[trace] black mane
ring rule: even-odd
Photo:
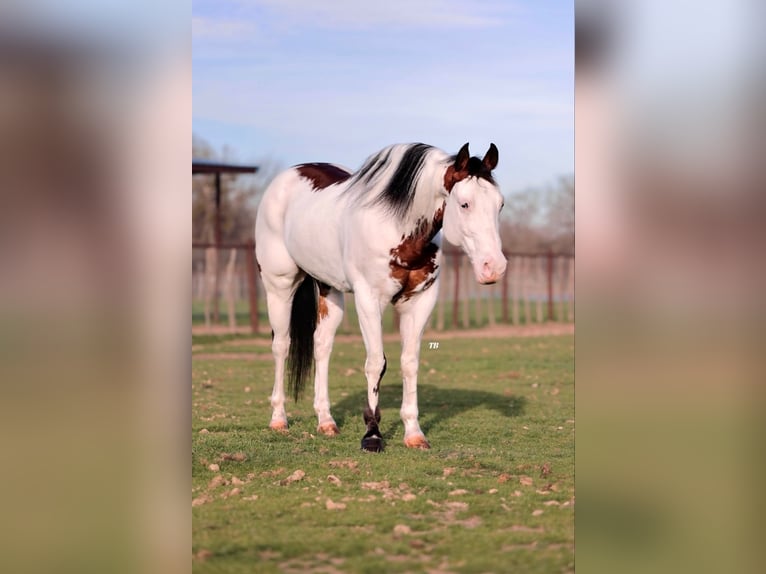
[[[418,181],[428,152],[433,148],[429,144],[417,143],[409,146],[404,153],[401,160],[389,182],[375,200],[375,203],[385,206],[392,214],[403,219],[408,213],[413,203]]]
[[[381,205],[394,216],[400,218],[406,217],[413,203],[419,179],[427,154],[434,147],[421,143],[407,144],[401,158],[385,186],[371,201],[371,205]],[[396,146],[390,146],[369,157],[359,170],[353,174],[348,190],[359,189],[359,200],[368,196],[364,191],[369,189],[378,175],[393,167],[392,154]]]
[[[384,149],[369,158],[362,167],[358,170],[354,176],[354,182],[363,182],[368,185],[381,169],[385,168],[389,163],[392,147]]]

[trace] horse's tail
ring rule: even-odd
[[[314,332],[316,328],[318,319],[318,303],[314,279],[307,274],[294,294],[291,311],[290,322],[290,345],[288,359],[288,391],[297,401],[305,387],[305,383],[311,372],[314,355]]]

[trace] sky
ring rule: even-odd
[[[385,2],[290,0],[194,0],[192,11],[193,83],[193,133],[220,150],[226,145],[235,161],[277,163],[284,167],[304,162],[326,161],[357,169],[367,156],[392,143],[425,142],[454,154],[467,141],[473,155],[482,156],[493,141],[501,152],[495,176],[504,194],[554,183],[558,177],[574,173],[574,1],[431,0],[389,0]]]

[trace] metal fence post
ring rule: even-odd
[[[214,239],[216,255],[215,260],[213,296],[213,324],[217,325],[219,322],[219,268],[218,261],[222,242],[221,223],[221,215],[220,211],[221,205],[221,173],[215,173],[215,209],[214,232]]]
[[[506,272],[503,276],[502,281],[502,292],[501,296],[502,302],[502,320],[506,325],[509,321],[508,304],[508,286],[509,276],[512,271],[510,257],[509,258]]]
[[[547,286],[548,308],[548,320],[552,322],[554,317],[553,304],[553,260],[554,258],[553,251],[549,249],[547,256]]]
[[[455,272],[454,278],[455,278],[454,284],[453,299],[452,326],[456,329],[458,325],[458,309],[459,289],[460,271],[459,267],[460,261],[459,254],[456,250],[452,255],[453,263],[453,268]]]

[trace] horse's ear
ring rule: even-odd
[[[465,171],[467,167],[468,161],[470,159],[469,144],[465,143],[461,148],[456,157],[454,165],[454,169],[457,171]]]
[[[483,165],[490,171],[494,170],[498,163],[499,153],[497,148],[494,143],[491,143],[489,149],[486,154],[482,161]]]

